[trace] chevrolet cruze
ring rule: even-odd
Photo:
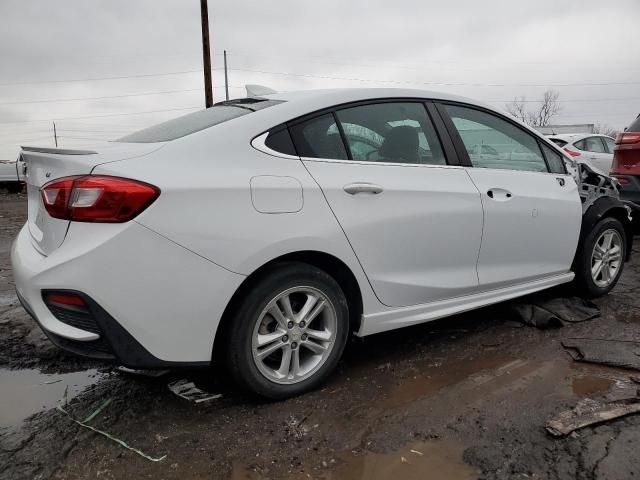
[[[440,318],[573,281],[589,296],[605,295],[619,279],[630,245],[628,213],[619,202],[600,202],[592,215],[584,215],[578,183],[567,172],[562,150],[520,122],[475,101],[443,94],[406,89],[342,89],[261,95],[219,103],[210,108],[131,134],[96,151],[23,147],[28,193],[28,221],[13,244],[12,261],[19,300],[57,346],[78,354],[115,361],[133,368],[165,368],[222,362],[239,385],[269,398],[284,398],[315,388],[336,367],[351,333],[364,336]]]

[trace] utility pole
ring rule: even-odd
[[[228,80],[227,59],[227,53],[225,49],[224,51],[224,65],[225,85],[225,89],[226,99],[228,102],[229,98],[229,91]]]
[[[58,147],[58,141],[57,136],[56,125],[54,121],[53,124],[53,128],[54,136],[55,146]]]
[[[201,23],[202,35],[203,57],[205,96],[205,104],[206,108],[210,108],[213,104],[212,72],[211,63],[211,58],[209,36],[209,32],[208,11],[207,0],[201,0]]]

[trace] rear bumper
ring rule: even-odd
[[[98,359],[115,361],[132,368],[158,368],[207,364],[211,362],[213,342],[219,321],[230,298],[245,277],[228,271],[200,257],[134,222],[101,226],[73,223],[63,245],[48,256],[43,256],[33,247],[27,227],[22,229],[12,247],[11,257],[18,296],[24,307],[54,344],[73,353]],[[49,290],[74,292],[83,298],[96,328],[77,328],[80,324],[65,320],[64,316],[53,314],[43,299],[43,293]]]
[[[640,204],[640,176],[632,175],[625,175],[615,174],[615,179],[621,180],[619,189],[620,193],[620,198],[623,200],[630,201],[635,203]]]

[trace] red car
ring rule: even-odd
[[[620,195],[621,199],[631,201],[640,205],[640,114],[625,131],[617,135],[611,172],[612,176],[616,177],[620,185]]]

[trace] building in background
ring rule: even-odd
[[[595,124],[574,124],[572,125],[550,125],[542,127],[534,127],[536,130],[545,135],[556,134],[581,133],[590,134],[595,132]]]

